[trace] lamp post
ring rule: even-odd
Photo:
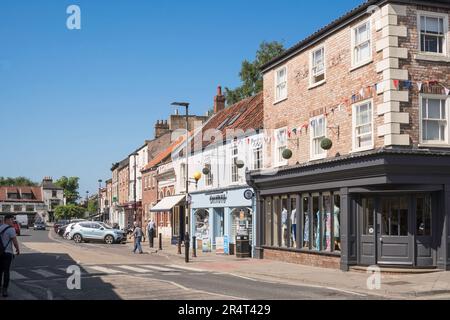
[[[87,211],[89,215],[88,209],[89,199],[89,191],[86,191],[86,213]]]
[[[138,153],[136,152],[132,154],[132,155],[134,159],[134,171],[133,190],[133,200],[134,198],[133,206],[134,222],[136,222],[136,210],[137,192],[136,194],[137,179],[136,166],[137,168],[136,159],[137,155],[138,157]]]
[[[98,180],[99,184],[98,199],[98,215],[102,214],[101,213],[101,186],[102,180],[100,179]],[[102,220],[104,223],[103,219],[104,220],[102,216]]]
[[[189,147],[188,143],[189,133],[189,103],[185,102],[174,102],[171,106],[185,107],[186,113],[186,156],[185,179],[186,200],[185,211],[185,228],[187,225],[185,239],[186,258],[186,262],[188,262],[189,238],[190,223],[189,214],[190,210],[189,183]],[[180,234],[181,232],[183,230],[180,230]],[[180,238],[181,240],[181,233]]]

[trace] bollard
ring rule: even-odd
[[[196,237],[194,236],[193,236],[193,258],[196,258],[197,257],[196,252],[196,243],[197,245],[196,241]]]
[[[189,235],[190,234],[186,233],[185,238],[185,262],[188,263],[189,263],[189,245],[190,247]]]
[[[162,233],[159,233],[159,250],[162,251],[163,250],[162,247]]]
[[[155,236],[153,229],[151,229],[149,233],[149,235],[150,247],[153,248],[154,246],[154,234]]]
[[[178,254],[182,255],[180,254],[182,254],[181,249],[181,234],[178,238]]]

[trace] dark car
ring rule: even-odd
[[[58,227],[57,234],[62,237],[63,237],[65,231],[67,226],[69,225],[62,225]]]
[[[68,220],[61,220],[57,222],[54,225],[54,229],[55,233],[58,233],[59,228],[62,226],[66,226],[70,223],[69,222]]]
[[[14,221],[14,228],[16,232],[16,235],[19,236],[21,235],[21,229],[19,223],[16,221]]]
[[[45,232],[46,228],[46,224],[42,222],[36,222],[34,225],[33,229],[36,230],[44,230]]]

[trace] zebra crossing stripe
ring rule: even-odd
[[[102,273],[111,274],[115,274],[124,273],[121,271],[112,269],[99,266],[90,266],[87,268],[92,269],[98,271]]]
[[[141,266],[141,267],[150,269],[158,271],[167,272],[177,271],[175,270],[166,268],[158,266],[150,265],[143,265],[145,266]]]
[[[39,269],[35,270],[30,270],[33,272],[45,278],[56,277],[58,277],[58,275],[54,273],[47,271],[43,269]]]
[[[23,280],[28,278],[19,273],[15,271],[11,271],[10,274],[11,281],[12,280]]]
[[[189,271],[196,272],[205,272],[202,270],[193,268],[177,265],[170,265],[167,267],[178,269]]]
[[[141,273],[147,273],[152,272],[149,270],[140,268],[131,266],[123,265],[117,267],[119,267],[119,268],[127,270],[134,272]]]

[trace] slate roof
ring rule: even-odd
[[[16,187],[12,186],[14,187],[0,187],[0,202],[14,202],[18,203],[23,202],[43,202],[42,197],[42,192],[40,187]],[[8,193],[17,193],[21,194],[26,193],[31,193],[34,195],[34,199],[8,199]]]

